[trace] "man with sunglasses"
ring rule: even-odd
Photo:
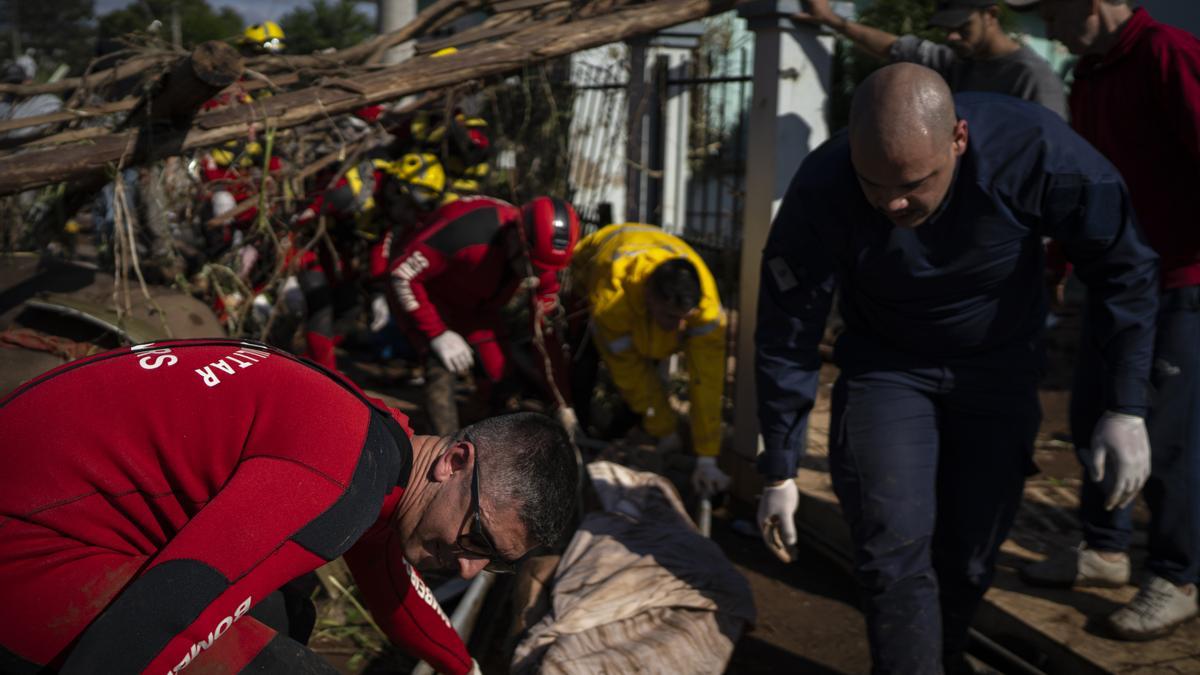
[[[978,91],[1005,94],[1043,104],[1061,117],[1066,118],[1066,100],[1062,82],[1045,60],[1007,34],[1000,22],[1000,0],[941,0],[927,25],[946,30],[946,45],[939,45],[912,35],[899,36],[843,18],[832,11],[829,0],[805,0],[809,11],[795,15],[796,20],[823,25],[845,36],[866,52],[880,59],[895,62],[912,62],[931,68],[943,76],[953,92]]]
[[[528,413],[487,419],[451,437],[413,436],[404,415],[365,395],[340,374],[261,344],[215,339],[164,342],[119,349],[59,367],[0,399],[0,454],[7,470],[0,474],[0,655],[0,672],[175,673],[195,664],[199,672],[335,673],[333,668],[304,646],[314,618],[295,606],[309,601],[278,588],[342,555],[375,621],[395,644],[444,673],[460,675],[478,669],[416,570],[438,570],[472,578],[483,570],[507,571],[536,547],[557,545],[568,532],[579,485],[575,454],[563,429],[548,417]],[[61,403],[98,391],[107,394],[66,415]]]

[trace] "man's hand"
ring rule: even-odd
[[[767,547],[778,557],[785,562],[792,562],[797,556],[796,548],[797,536],[794,518],[799,502],[799,494],[794,480],[786,480],[779,484],[765,487],[761,496],[757,514],[757,520]]]
[[[696,465],[691,478],[693,489],[700,495],[704,497],[710,497],[728,489],[731,479],[716,464],[716,457],[706,456],[697,457]]]
[[[377,294],[372,297],[370,308],[371,312],[370,331],[376,333],[381,331],[387,326],[390,316],[390,312],[385,295]]]
[[[840,19],[833,11],[828,0],[807,0],[804,3],[808,10],[793,14],[791,18],[795,21],[805,23],[827,25],[832,26]]]
[[[580,437],[582,431],[575,411],[570,406],[564,406],[557,409],[554,414],[556,421],[567,431],[568,435],[573,441]]]
[[[474,363],[473,353],[469,344],[457,333],[449,329],[431,340],[431,346],[435,353],[449,371],[455,374],[464,374],[468,372]]]
[[[1144,485],[1150,475],[1150,445],[1144,421],[1141,417],[1109,411],[1104,414],[1096,425],[1091,442],[1091,448],[1083,450],[1082,457],[1092,480],[1099,484],[1104,478],[1106,465],[1111,466],[1114,472],[1114,479],[1105,506],[1109,510],[1119,507],[1123,508],[1133,501]]]

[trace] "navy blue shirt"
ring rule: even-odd
[[[835,348],[835,359],[841,369],[952,366],[995,368],[999,377],[1014,369],[1037,374],[1042,366],[1041,334],[1046,312],[1043,236],[1057,239],[1089,292],[1089,309],[1105,364],[1109,409],[1144,415],[1157,305],[1157,258],[1136,225],[1126,186],[1114,167],[1046,107],[1005,96],[969,93],[955,96],[958,116],[968,122],[968,148],[959,161],[949,193],[933,217],[917,228],[896,227],[866,201],[851,163],[848,135],[839,133],[809,155],[798,169],[776,217],[763,254],[756,335],[756,381],[759,417],[765,448],[758,469],[769,478],[793,477],[803,450],[807,419],[815,397],[820,359],[817,351],[836,285],[845,329]]]

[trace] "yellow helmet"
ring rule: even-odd
[[[425,208],[436,206],[445,191],[447,180],[445,169],[433,153],[408,153],[393,161],[377,159],[372,162],[376,168],[407,186],[410,193],[418,204]]]
[[[281,27],[273,21],[266,21],[247,27],[244,32],[242,38],[243,44],[265,52],[276,53],[283,50],[285,36]]]
[[[247,142],[236,140],[231,140],[218,147],[214,148],[209,152],[217,166],[226,167],[234,166],[244,168],[254,165],[262,152],[262,145],[255,141]]]

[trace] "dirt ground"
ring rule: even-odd
[[[746,537],[731,530],[731,520],[727,518],[713,521],[713,537],[750,583],[759,617],[757,626],[739,641],[727,670],[731,675],[779,673],[867,673],[870,665],[864,622],[858,607],[857,589],[852,579],[839,567],[825,558],[820,552],[801,543],[798,562],[788,565],[774,558],[757,538]]]

